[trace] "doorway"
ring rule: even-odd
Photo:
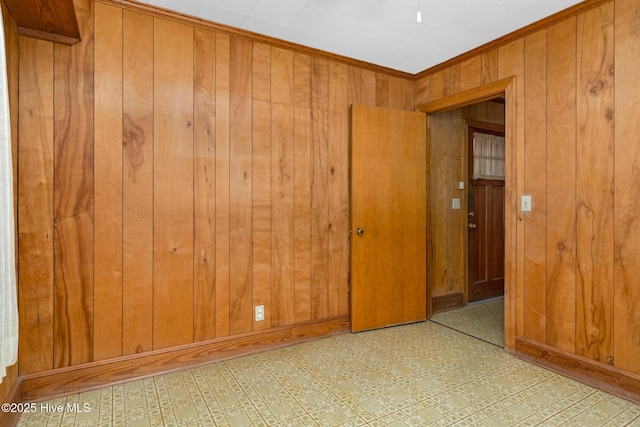
[[[515,346],[516,319],[515,276],[517,217],[515,163],[517,147],[514,137],[516,106],[514,100],[515,78],[508,78],[474,89],[418,106],[419,111],[427,113],[430,132],[434,123],[439,120],[439,114],[453,111],[497,98],[504,98],[505,158],[504,202],[504,274],[503,278],[504,296],[504,348],[509,351],[513,351]],[[445,191],[448,196],[439,202],[446,210],[439,216],[453,225],[445,227],[445,231],[437,230],[443,226],[438,223],[438,213],[431,207],[429,215],[430,242],[429,298],[428,302],[429,318],[435,311],[437,298],[444,295],[448,299],[447,304],[466,306],[469,301],[467,286],[468,272],[466,271],[468,239],[468,220],[466,202],[468,186],[466,162],[459,162],[462,166],[457,179],[445,179]],[[450,245],[438,254],[438,245],[444,240],[458,239],[462,235],[462,250],[457,250],[455,245]],[[431,170],[434,175],[431,182],[440,179],[440,183],[431,184],[439,187],[442,180],[437,171]],[[458,126],[449,121],[441,120],[440,124],[446,126]],[[463,157],[466,157],[466,134],[463,141]],[[430,155],[434,158],[433,146],[430,141]],[[437,294],[443,289],[447,290],[441,295]],[[446,162],[452,158],[450,155]]]
[[[434,178],[431,182],[433,242],[432,321],[501,347],[504,341],[504,302],[502,298],[504,286],[504,135],[505,105],[500,98],[430,115],[429,123],[431,167]]]

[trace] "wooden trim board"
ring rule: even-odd
[[[22,386],[22,382],[19,376],[14,382],[6,398],[2,403],[17,404],[23,402]],[[0,427],[11,427],[17,425],[20,417],[20,412],[8,412],[0,411]]]
[[[25,27],[18,27],[18,34],[24,36],[68,45],[73,45],[81,40],[78,38],[62,35]]]
[[[318,322],[311,322],[300,325],[278,328],[259,333],[244,334],[239,336],[181,346],[99,362],[95,362],[28,375],[22,378],[22,400],[32,402],[55,398],[178,370],[195,367],[210,363],[287,346],[318,338],[336,335],[350,331],[349,316],[342,316]]]
[[[452,294],[434,297],[432,299],[432,313],[434,314],[440,312],[451,310],[451,309],[464,307],[463,293],[456,293]]]
[[[507,88],[515,78],[509,77],[488,84],[464,91],[455,94],[447,97],[438,99],[424,104],[417,105],[416,109],[428,114],[435,113],[439,113],[451,110],[465,106],[490,100],[505,92]]]
[[[515,354],[518,358],[545,368],[606,392],[607,392],[640,405],[640,376],[597,362],[593,360],[518,336],[516,340]]]

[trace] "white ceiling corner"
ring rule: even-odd
[[[145,0],[147,3],[214,22],[239,28],[405,72],[415,74],[576,4],[581,0],[343,0],[342,0]],[[419,3],[423,18],[422,24],[415,21]]]

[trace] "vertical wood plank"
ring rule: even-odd
[[[272,137],[271,168],[272,184],[271,193],[273,217],[272,222],[272,272],[271,279],[273,325],[280,326],[293,324],[295,320],[295,284],[294,280],[295,258],[295,250],[294,245],[295,235],[294,186],[294,132],[293,111],[294,59],[293,52],[275,47],[272,51]]]
[[[265,311],[265,321],[254,322],[253,330],[266,329],[272,327],[271,312],[272,305],[271,296],[271,264],[272,260],[271,229],[272,216],[271,199],[271,131],[272,127],[271,108],[271,96],[272,92],[271,77],[271,46],[255,43],[253,47],[253,191],[253,305],[264,305]]]
[[[294,78],[295,86],[294,90],[295,140],[294,176],[295,256],[295,270],[294,274],[295,286],[295,323],[309,321],[311,317],[311,176],[311,97],[310,93],[311,71],[311,58],[306,55],[294,53]],[[351,77],[351,66],[348,71]]]
[[[524,334],[524,244],[524,230],[522,218],[522,214],[519,210],[516,201],[518,196],[524,194],[524,107],[524,86],[521,82],[524,77],[524,39],[520,39],[498,48],[497,65],[497,79],[516,77],[515,84],[506,91],[516,91],[507,93],[507,97],[512,96],[515,102],[506,105],[505,112],[507,123],[505,131],[506,135],[511,134],[511,145],[506,145],[505,149],[506,159],[505,172],[506,176],[505,197],[505,282],[511,277],[515,278],[515,283],[506,284],[505,292],[515,292],[515,298],[505,298],[505,318],[516,319],[510,324],[505,322],[505,345],[509,348],[515,347],[515,336]],[[507,185],[514,181],[516,185]],[[512,307],[511,301],[516,302]]]
[[[640,274],[640,224],[638,220],[639,204],[637,196],[637,189],[640,184],[640,152],[637,145],[638,136],[640,132],[640,123],[637,118],[640,112],[637,101],[640,97],[640,74],[637,69],[640,58],[640,32],[637,25],[637,20],[640,15],[640,5],[636,2],[626,2],[620,1],[615,3],[615,37],[616,43],[615,58],[616,74],[615,107],[616,115],[615,138],[615,190],[615,216],[614,312],[614,359],[616,367],[635,373],[640,372],[640,337],[637,332],[640,328],[640,312],[637,305],[640,300],[640,289],[637,285]]]
[[[613,4],[609,3],[578,16],[577,27],[577,77],[577,115],[578,131],[577,160],[577,261],[578,265],[577,286],[577,324],[576,353],[604,363],[613,363],[612,322],[613,259],[613,66]]]
[[[376,101],[375,97],[376,91],[375,92],[376,82],[376,74],[374,71],[362,69],[359,69],[359,86],[358,84],[359,92],[359,103],[363,105],[368,105],[375,106]]]
[[[328,185],[327,189],[328,193],[328,274],[328,308],[330,317],[348,313],[348,238],[349,208],[348,181],[349,117],[347,107],[347,69],[339,63],[329,63],[329,97],[331,101],[328,119]],[[401,108],[401,79],[392,78],[389,82],[394,94],[389,100],[397,104],[397,108]]]
[[[312,319],[318,319],[327,317],[329,312],[329,275],[328,252],[329,248],[328,233],[328,208],[329,198],[327,177],[328,161],[328,138],[329,116],[326,110],[312,109],[311,114],[311,245],[311,309]]]
[[[482,81],[482,56],[476,56],[460,63],[459,87],[460,91],[468,90],[480,86]]]
[[[305,54],[294,52],[294,106],[298,108],[308,109],[311,108],[311,57]],[[351,85],[352,72],[349,66],[348,71],[349,85]],[[350,90],[347,96],[351,103],[351,98],[352,94]]]
[[[94,360],[102,360],[123,355],[123,328],[122,317],[123,297],[123,187],[122,114],[123,17],[121,8],[95,3],[95,51],[94,74],[95,83],[94,114],[95,119],[94,142],[95,149],[94,220]]]
[[[149,351],[153,348],[153,227],[153,107],[154,103],[153,80],[153,16],[126,10],[123,13],[123,128],[123,237],[123,354],[131,354]]]
[[[273,47],[271,53],[271,87],[272,89],[271,102],[275,104],[293,105],[294,101],[294,85],[293,52],[289,50]]]
[[[215,244],[216,164],[215,140],[216,130],[215,116],[216,110],[215,87],[215,33],[195,27],[194,32],[194,302],[194,341],[215,339]]]
[[[567,304],[566,301],[576,301],[576,267],[575,262],[576,240],[576,109],[576,18],[572,18],[547,29],[547,182],[552,184],[547,186],[547,290],[546,315],[547,319],[546,336],[547,344],[571,352],[575,352],[575,333],[576,329],[575,304]]]
[[[53,156],[54,152],[53,121],[53,44],[31,38],[20,37],[19,92],[19,131],[20,141],[18,155],[18,229],[19,242],[17,255],[19,268],[18,281],[19,315],[19,363],[21,375],[54,368],[53,355],[54,288],[53,231]]]
[[[83,40],[72,46],[54,45],[54,52],[54,267],[54,283],[55,291],[54,314],[54,364],[55,368],[89,362],[93,359],[93,309],[94,305],[93,282],[93,216],[94,206],[93,187],[94,183],[93,110],[93,59],[94,44],[93,31],[93,2],[86,0],[76,0],[74,3]]]
[[[401,109],[409,111],[415,111],[415,86],[414,81],[407,79],[402,79],[401,83],[402,87],[402,92]]]
[[[414,85],[415,89],[415,93],[414,97],[416,106],[431,101],[431,76],[429,75],[421,78],[415,81]]]
[[[482,79],[481,77],[482,84],[486,84],[491,83],[498,80],[498,64],[498,49],[494,49],[481,55],[482,69]]]
[[[328,81],[329,111],[344,112],[348,112],[348,67],[344,64],[334,61],[330,61],[328,65]]]
[[[442,70],[431,75],[431,87],[430,89],[431,101],[435,100],[440,99],[444,96],[444,73]]]
[[[525,166],[524,174],[525,194],[530,194],[535,205],[531,212],[524,213],[526,246],[524,263],[525,273],[524,294],[525,302],[525,336],[539,342],[545,342],[546,318],[546,257],[547,253],[546,230],[547,225],[546,216],[547,203],[546,198],[547,178],[546,125],[546,29],[525,37],[525,101],[524,144]]]
[[[443,75],[444,83],[443,81],[444,89],[444,97],[449,96],[458,93],[460,90],[460,64],[455,64],[443,70]]]
[[[445,175],[441,169],[446,162],[441,146],[438,142],[444,139],[440,136],[444,133],[446,136],[447,113],[440,113],[429,116],[429,140],[431,164],[429,169],[431,172],[430,189],[429,193],[432,197],[430,209],[430,215],[432,235],[432,255],[433,257],[431,266],[432,276],[432,297],[446,295],[449,281],[446,274],[446,244],[447,240],[443,234],[446,230],[445,217],[442,213],[443,198],[441,194],[443,188],[445,188],[443,179]]]
[[[389,76],[388,81],[388,88],[387,103],[389,108],[396,109],[403,109],[403,94],[402,79],[398,77]]]
[[[329,102],[329,80],[328,61],[320,58],[312,58],[311,71],[311,200],[311,319],[327,318],[329,311],[329,273],[328,252],[329,248],[328,229],[328,215],[329,193],[327,176],[328,166],[328,138],[329,118],[328,114]]]
[[[216,338],[229,336],[229,317],[230,301],[229,286],[230,280],[229,261],[230,206],[229,202],[230,194],[230,147],[229,143],[230,133],[229,125],[230,109],[229,101],[230,57],[230,36],[217,33],[216,38],[216,159],[216,204],[215,208],[216,216],[216,244],[215,248],[216,258],[216,308],[215,312],[216,330]]]
[[[376,105],[376,74],[374,71],[366,70],[358,67],[350,66],[348,68],[348,105],[356,104],[374,106]]]
[[[496,124],[505,125],[505,103],[487,101],[480,104],[485,106],[485,121]]]
[[[193,341],[193,184],[193,27],[160,18],[154,18],[154,25],[154,200],[154,282],[153,347],[157,349],[188,343]]]
[[[376,73],[376,106],[385,108],[389,108],[389,76],[385,74],[380,73]]]
[[[251,331],[253,324],[252,261],[252,166],[252,142],[251,138],[252,126],[252,87],[251,83],[252,55],[251,41],[232,37],[230,43],[230,115],[229,119],[230,133],[230,250],[230,297],[229,301],[230,333],[232,335]]]
[[[462,110],[458,109],[453,116],[452,130],[457,138],[447,141],[447,149],[450,162],[446,169],[447,179],[447,194],[445,207],[450,208],[451,198],[461,198],[461,206],[466,206],[465,193],[459,189],[459,182],[464,181],[467,174],[467,167],[465,161],[467,149],[466,127]],[[466,226],[467,218],[463,216],[465,209],[456,209],[445,213],[449,223],[448,236],[450,253],[447,261],[453,283],[452,293],[463,293],[465,288],[466,267],[465,262],[466,257],[464,242],[468,234]]]
[[[315,57],[311,58],[311,105],[312,109],[325,111],[329,111],[329,64],[327,60]]]

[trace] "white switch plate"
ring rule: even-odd
[[[464,190],[465,186],[465,184],[462,180],[460,183],[459,181],[459,188],[460,190]]]
[[[255,306],[255,321],[263,321],[264,319],[264,305],[258,305],[260,306]]]
[[[452,201],[452,209],[460,209],[460,199],[458,198],[453,198]]]
[[[531,195],[522,195],[521,198],[521,211],[524,212],[530,212],[532,209],[532,202]]]

